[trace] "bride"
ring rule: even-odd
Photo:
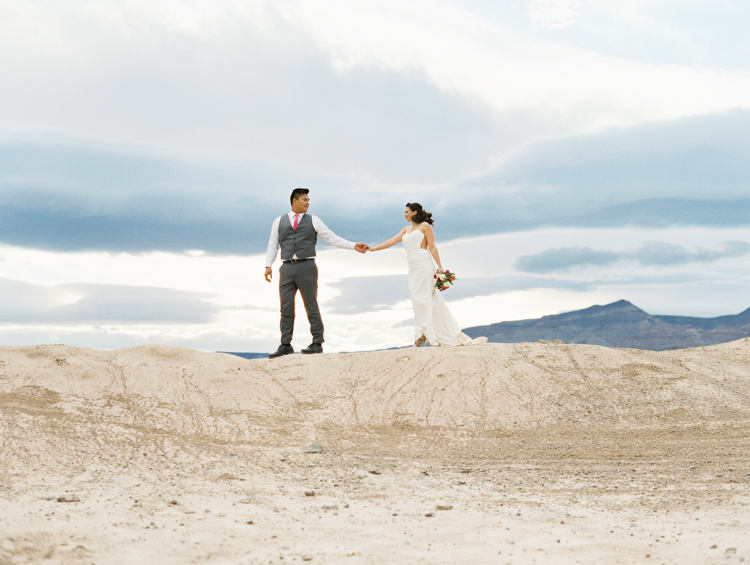
[[[442,296],[435,286],[435,263],[440,273],[444,272],[435,242],[432,227],[433,221],[431,213],[424,211],[420,203],[406,203],[404,217],[409,224],[394,237],[377,246],[370,247],[369,251],[377,251],[391,247],[397,243],[402,241],[407,253],[409,289],[414,313],[415,337],[415,347],[421,347],[429,343],[434,346],[455,346],[485,343],[487,338],[472,339],[461,331]]]

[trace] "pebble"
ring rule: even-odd
[[[710,549],[716,549],[719,547],[715,544],[711,546]]]
[[[310,561],[313,559],[313,555],[308,554],[304,554],[303,556],[302,554],[302,560],[305,561]]]
[[[323,453],[324,449],[321,445],[316,443],[313,443],[308,445],[304,448],[304,452],[307,453],[314,454],[318,454]]]
[[[725,555],[732,555],[736,554],[737,550],[736,548],[732,547],[725,549]]]
[[[463,473],[471,473],[472,469],[468,468],[465,468],[460,471]]]
[[[305,496],[310,497],[315,496],[315,491],[311,490],[305,491]]]
[[[371,474],[380,475],[382,472],[380,468],[378,467],[369,471]]]
[[[425,517],[434,517],[435,514],[433,512],[429,512],[425,514]]]
[[[283,451],[281,455],[283,456],[281,457],[285,457],[283,458],[289,457],[290,453],[291,452],[285,451]]]
[[[436,510],[441,511],[445,511],[452,510],[454,506],[450,505],[437,505]]]

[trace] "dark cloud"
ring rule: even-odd
[[[750,254],[750,243],[736,241],[734,242],[725,242],[722,250],[700,249],[691,251],[680,245],[664,242],[647,242],[633,252],[615,252],[576,247],[549,249],[536,254],[520,256],[516,259],[515,266],[519,271],[542,274],[579,267],[610,265],[620,261],[633,261],[643,266],[672,266],[690,263],[711,263],[721,259],[742,257]]]
[[[211,322],[219,308],[205,300],[213,295],[161,288],[118,285],[72,284],[53,286],[43,286],[0,278],[0,293],[4,297],[0,307],[0,322],[24,324],[45,324],[62,323],[66,324],[89,323],[123,324],[136,323],[167,323],[171,324]]]
[[[178,251],[200,249],[215,253],[253,253],[265,248],[271,223],[274,217],[288,208],[288,195],[299,182],[295,175],[282,167],[261,163],[246,166],[204,165],[179,158],[125,151],[115,147],[93,148],[79,145],[39,145],[31,143],[0,144],[0,241],[16,245],[57,250],[101,250],[139,252],[155,250]],[[314,187],[317,182],[333,191],[341,188],[333,176],[300,170],[298,174]]]
[[[592,265],[599,266],[608,265],[621,259],[621,254],[613,252],[589,248],[569,247],[570,248],[549,249],[537,254],[520,256],[515,263],[515,267],[520,271],[534,273],[546,273],[559,270],[563,270],[575,266],[585,266]]]
[[[729,199],[744,198],[750,177],[750,163],[746,158],[746,148],[750,125],[750,110],[734,110],[725,113],[677,120],[628,128],[618,128],[598,134],[542,142],[530,145],[520,151],[494,171],[477,180],[477,184],[526,187],[535,190],[533,197],[555,196],[563,191],[576,196],[586,196],[596,207],[653,197],[704,198],[709,188],[714,195]],[[581,201],[567,203],[572,208],[579,206]],[[523,194],[522,199],[533,195]]]
[[[643,265],[670,266],[689,263],[710,263],[725,258],[736,258],[750,254],[750,245],[746,242],[725,242],[723,250],[699,249],[695,251],[690,251],[679,245],[663,242],[650,242],[645,244],[637,251],[633,255],[638,262]]]
[[[750,162],[743,151],[750,131],[750,110],[533,144],[514,155],[489,174],[458,184],[446,181],[437,188],[426,182],[411,189],[385,190],[383,182],[362,180],[368,175],[344,175],[297,163],[293,166],[260,158],[243,164],[203,164],[193,160],[90,144],[44,145],[18,141],[0,146],[0,243],[55,250],[174,251],[201,249],[214,254],[251,254],[264,252],[273,219],[288,209],[288,194],[294,186],[310,186],[314,203],[311,210],[341,236],[354,241],[379,242],[396,233],[402,226],[402,206],[408,201],[418,201],[435,213],[438,241],[502,232],[530,230],[542,227],[602,227],[625,226],[662,227],[677,225],[718,226],[750,226]],[[446,160],[435,148],[412,136],[407,144],[415,150],[395,145],[392,157]],[[431,118],[426,114],[401,133],[428,127]],[[443,108],[438,114],[462,116]],[[321,151],[321,146],[312,143],[310,151]],[[493,221],[485,221],[489,209]],[[333,164],[326,170],[339,171]]]
[[[48,146],[30,143],[0,144],[0,242],[21,246],[63,251],[98,250],[136,252],[158,250],[179,252],[190,249],[201,249],[214,254],[249,254],[265,252],[273,219],[289,209],[289,194],[296,185],[311,188],[312,213],[320,216],[330,228],[343,237],[358,241],[379,241],[391,236],[401,228],[403,207],[407,197],[352,186],[361,181],[300,167],[294,169],[271,163],[254,162],[246,165],[202,164],[174,157],[145,154],[105,147],[98,149],[77,145]]]
[[[559,139],[531,144],[516,152],[487,174],[467,181],[456,190],[441,194],[437,209],[447,221],[444,226],[449,237],[506,231],[528,230],[543,227],[602,227],[625,226],[663,227],[678,225],[719,226],[750,225],[750,199],[746,196],[750,181],[750,161],[746,157],[747,140],[750,136],[750,110],[736,110],[718,114],[630,128],[616,129],[593,135]],[[477,221],[487,207],[492,210],[493,222]]]

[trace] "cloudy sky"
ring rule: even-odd
[[[434,213],[436,237],[443,261],[460,279],[445,296],[462,327],[540,316],[625,299],[652,313],[709,316],[736,313],[750,306],[750,3],[741,0],[199,0],[0,0],[0,344],[58,343],[108,349],[154,342],[223,351],[272,351],[278,344],[278,288],[263,281],[264,256],[272,220],[288,210],[288,195],[295,185],[311,188],[311,211],[347,240],[380,243],[401,229],[404,203],[417,200]],[[320,244],[321,298],[329,352],[407,345],[413,340],[403,248],[363,256]],[[303,315],[293,345],[304,348],[310,341]]]

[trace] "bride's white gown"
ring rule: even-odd
[[[486,343],[487,337],[477,338],[473,340],[461,330],[442,296],[440,291],[436,289],[434,276],[436,268],[429,250],[420,248],[425,235],[419,230],[415,229],[411,232],[403,234],[402,241],[407,254],[408,270],[408,281],[414,315],[415,333],[415,341],[423,336],[434,346],[456,346]]]

